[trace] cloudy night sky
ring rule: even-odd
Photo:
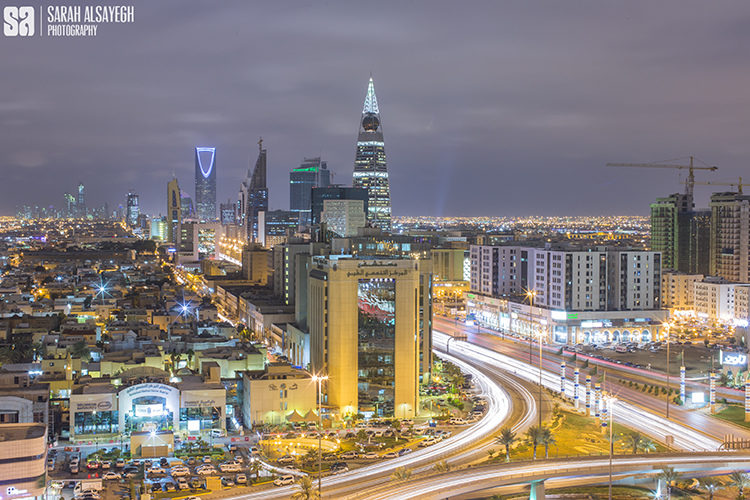
[[[288,172],[305,157],[323,156],[339,183],[351,184],[357,129],[369,74],[373,74],[381,111],[395,215],[549,215],[646,214],[653,199],[682,189],[683,173],[671,170],[606,168],[606,161],[657,161],[693,155],[720,168],[716,173],[696,173],[698,180],[731,181],[744,173],[750,153],[750,4],[743,2],[665,1],[602,2],[598,1],[452,1],[334,2],[160,1],[135,2],[135,23],[100,26],[96,38],[0,38],[0,170],[0,214],[14,214],[19,204],[63,206],[63,192],[73,192],[78,181],[86,183],[88,207],[123,204],[128,189],[140,193],[142,209],[154,215],[165,212],[166,184],[174,172],[183,190],[193,196],[194,146],[217,146],[218,203],[237,196],[239,184],[257,155],[257,139],[262,136],[269,155],[270,207],[289,207]],[[707,206],[711,186],[696,187],[698,206]]]

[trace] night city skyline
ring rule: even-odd
[[[262,136],[268,149],[270,208],[287,208],[286,177],[305,157],[322,156],[334,174],[334,182],[349,184],[353,167],[359,111],[370,72],[375,78],[386,130],[394,215],[646,214],[653,197],[683,189],[675,172],[616,170],[603,167],[607,161],[655,161],[692,155],[721,169],[698,179],[726,183],[739,177],[748,148],[742,126],[749,102],[743,89],[750,73],[745,62],[749,39],[743,25],[750,12],[743,4],[714,9],[700,3],[630,3],[622,6],[503,3],[475,4],[470,11],[455,4],[386,4],[378,9],[306,3],[277,6],[224,2],[216,6],[194,1],[189,9],[175,9],[176,3],[136,3],[135,23],[109,26],[94,38],[3,39],[0,56],[4,69],[0,162],[6,175],[0,189],[0,213],[12,215],[21,204],[62,205],[63,195],[83,180],[91,206],[124,202],[128,189],[139,193],[145,213],[162,213],[164,184],[175,174],[186,188],[191,183],[195,146],[216,146],[218,159],[217,200],[233,198],[248,166],[254,164],[256,139]],[[697,189],[697,206],[706,206],[711,187]]]

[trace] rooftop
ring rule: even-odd
[[[42,424],[26,423],[14,423],[12,424],[0,424],[0,442],[17,441],[42,437],[46,431],[46,426]]]

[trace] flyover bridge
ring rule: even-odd
[[[590,456],[586,457],[573,457],[499,464],[460,469],[446,473],[413,477],[409,482],[390,484],[346,497],[350,499],[373,499],[384,500],[413,498],[428,499],[461,498],[484,498],[500,492],[499,488],[504,486],[503,493],[517,492],[531,489],[531,498],[544,498],[545,483],[549,486],[566,486],[605,483],[609,472],[609,456]],[[693,452],[683,453],[628,455],[614,455],[612,463],[613,478],[620,479],[634,476],[651,477],[658,475],[663,467],[672,467],[679,473],[700,475],[726,473],[732,471],[750,469],[750,452]]]

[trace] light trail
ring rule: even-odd
[[[390,474],[399,467],[420,471],[432,466],[435,462],[446,459],[455,454],[465,452],[492,436],[509,417],[511,409],[510,399],[507,393],[487,376],[467,363],[448,354],[440,353],[441,357],[459,366],[464,372],[472,375],[474,382],[480,387],[480,393],[488,402],[488,410],[478,423],[439,443],[398,458],[391,459],[333,476],[323,477],[323,496],[341,497],[345,494],[335,494],[330,491],[352,489],[359,490],[373,486],[389,480]],[[264,490],[240,496],[228,497],[229,500],[246,499],[287,498],[298,489],[295,485]]]
[[[672,436],[674,449],[687,451],[712,451],[718,449],[721,443],[717,440],[703,433],[660,416],[636,405],[624,401],[618,400],[613,406],[615,421],[630,428],[636,429],[665,443],[668,436]],[[539,369],[519,360],[486,348],[464,342],[453,342],[450,347],[452,351],[461,353],[474,360],[504,369],[538,384],[539,376]],[[559,393],[560,383],[560,374],[542,370],[542,381],[544,386]],[[450,336],[437,331],[433,331],[433,343],[444,346]],[[566,394],[573,394],[573,382],[569,380],[566,383]],[[579,386],[579,392],[583,387]]]

